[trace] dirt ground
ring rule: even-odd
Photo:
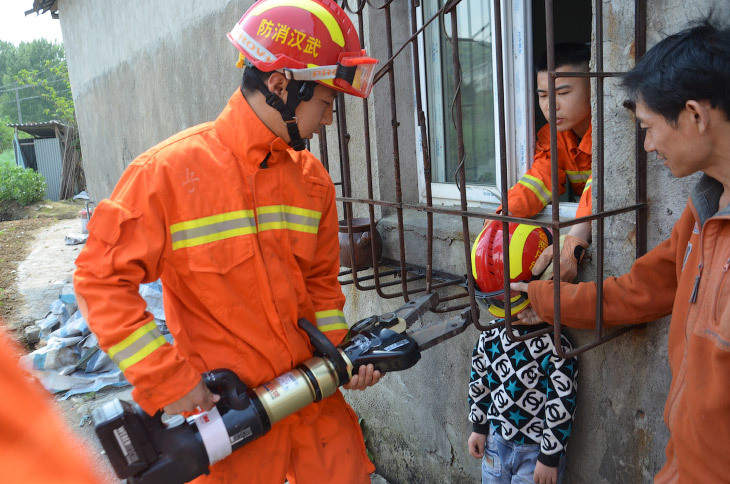
[[[85,205],[81,200],[73,202],[65,201],[58,202],[46,201],[39,202],[26,207],[22,207],[15,203],[0,202],[0,318],[6,322],[6,326],[12,331],[21,331],[22,337],[22,328],[33,321],[24,321],[19,312],[19,307],[22,303],[22,299],[19,294],[16,278],[19,264],[24,261],[30,252],[38,231],[60,220],[79,218],[79,211]]]

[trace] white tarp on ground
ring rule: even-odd
[[[33,370],[48,391],[55,393],[65,392],[61,398],[64,399],[76,394],[98,391],[107,386],[124,386],[129,385],[122,373],[114,363],[98,346],[96,336],[91,333],[76,304],[76,300],[72,290],[64,288],[59,298],[52,303],[49,314],[43,319],[36,322],[40,332],[41,347],[20,359],[25,367]],[[154,315],[157,324],[170,343],[172,339],[167,330],[162,302],[162,289],[160,281],[141,285],[140,293],[148,305],[147,310]]]

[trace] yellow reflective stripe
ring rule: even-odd
[[[297,207],[282,205],[260,207],[257,209],[258,215],[258,228],[259,232],[276,229],[286,229],[317,234],[321,216],[321,212],[311,210]]]
[[[170,226],[173,250],[181,248],[195,246],[241,235],[256,233],[255,215],[253,210],[240,210],[231,212],[209,216],[198,219],[177,223]]]
[[[510,265],[509,269],[510,275],[510,279],[514,280],[522,272],[523,264],[522,257],[526,240],[532,231],[537,229],[539,227],[525,224],[519,224],[515,229],[510,238],[509,243],[509,247]]]
[[[330,310],[320,311],[315,313],[317,327],[322,332],[344,329],[347,330],[348,328],[344,314],[341,310],[333,309],[335,310]]]
[[[107,353],[110,358],[116,363],[120,370],[124,371],[132,365],[140,361],[167,342],[154,321],[151,321],[135,331],[121,342],[111,347]]]
[[[499,318],[504,317],[506,313],[505,309],[499,307],[495,305],[491,305],[487,308],[491,314]],[[511,310],[512,316],[516,314],[526,307],[529,303],[529,299],[527,299],[518,305],[512,305]],[[510,302],[513,303],[517,301],[522,295],[518,295],[510,299]]]
[[[592,172],[591,170],[585,171],[572,171],[566,170],[566,175],[570,183],[579,183],[584,182],[590,178]]]
[[[544,184],[540,179],[531,175],[526,174],[517,182],[526,187],[535,194],[537,198],[541,201],[543,205],[547,205],[552,197],[551,192]]]
[[[589,177],[584,188],[584,190],[588,189],[592,184],[592,177],[593,176]]]
[[[485,224],[484,226],[475,240],[474,244],[472,245],[471,256],[471,261],[472,273],[475,280],[478,279],[476,268],[476,261],[475,263],[476,255],[476,250],[478,243],[487,227]]]
[[[251,13],[257,16],[273,8],[282,7],[294,7],[303,9],[308,11],[317,17],[327,28],[331,37],[332,41],[343,48],[345,44],[343,33],[339,24],[330,11],[317,2],[302,2],[295,0],[270,0],[260,4],[253,9]]]

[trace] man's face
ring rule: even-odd
[[[692,120],[693,115],[686,107],[680,114],[675,127],[671,124],[661,115],[653,111],[640,100],[636,102],[636,116],[641,128],[645,130],[646,135],[644,145],[645,150],[650,153],[655,151],[658,157],[670,170],[675,177],[680,178],[704,169],[711,155],[712,148],[697,131]]]
[[[297,124],[301,138],[306,139],[311,139],[315,133],[319,132],[321,126],[332,124],[333,118],[333,106],[337,93],[336,91],[317,83],[312,98],[307,102],[301,102],[296,108],[295,113],[297,120]]]
[[[558,132],[573,130],[582,137],[590,124],[590,84],[588,78],[557,77],[555,81],[556,95],[556,128]],[[540,107],[545,118],[549,120],[548,99],[548,73],[544,71],[537,74],[537,89]],[[580,66],[566,65],[555,69],[562,72],[586,72]]]

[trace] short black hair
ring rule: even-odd
[[[730,29],[716,26],[709,17],[694,26],[666,38],[655,45],[641,58],[634,68],[623,76],[622,84],[630,96],[627,105],[632,106],[637,101],[641,101],[652,111],[660,115],[670,124],[675,125],[688,100],[708,101],[712,107],[721,110],[730,120]]]
[[[561,67],[570,65],[575,66],[584,66],[588,68],[591,56],[590,44],[569,42],[559,43],[554,45],[554,53],[555,65],[556,71]],[[536,73],[547,71],[547,50],[540,55],[535,64]]]
[[[255,92],[259,92],[257,83],[253,79],[251,74],[256,75],[265,83],[273,73],[275,71],[265,72],[260,70],[254,67],[250,66],[245,66],[242,79],[241,88],[243,93],[250,94]],[[246,71],[251,71],[253,72],[248,72],[248,76]]]

